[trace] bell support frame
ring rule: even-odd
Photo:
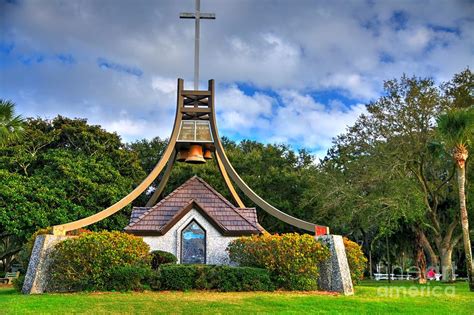
[[[167,183],[176,158],[177,153],[181,147],[182,143],[176,142],[180,131],[181,121],[192,119],[205,120],[209,121],[212,135],[212,143],[217,166],[236,204],[241,208],[245,207],[233,185],[232,181],[239,187],[242,192],[264,211],[288,224],[319,235],[329,234],[329,227],[317,225],[291,216],[275,208],[254,192],[243,180],[234,169],[226,155],[218,134],[214,100],[214,80],[209,80],[208,91],[200,90],[196,91],[183,89],[184,83],[183,79],[178,79],[177,100],[177,109],[172,133],[168,144],[161,158],[149,175],[131,192],[119,201],[106,209],[91,216],[72,222],[52,227],[54,235],[64,235],[69,231],[84,227],[102,220],[117,212],[129,204],[148,188],[167,165],[165,171],[157,188],[145,206],[150,207],[156,204]]]

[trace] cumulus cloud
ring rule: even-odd
[[[273,99],[265,94],[260,93],[256,93],[252,96],[247,95],[235,85],[231,85],[230,87],[224,87],[217,92],[216,100],[217,106],[217,114],[219,118],[219,125],[221,125],[223,129],[231,132],[238,130],[240,134],[247,136],[251,136],[251,131],[255,128],[261,128],[268,125],[269,120],[271,119]]]
[[[320,154],[327,149],[331,138],[341,132],[364,110],[361,104],[380,96],[383,80],[399,77],[403,73],[434,77],[438,82],[450,79],[453,74],[472,64],[474,47],[473,3],[468,0],[440,1],[300,1],[296,3],[282,0],[269,2],[204,0],[201,4],[203,12],[216,12],[217,20],[203,20],[201,27],[201,88],[205,88],[204,81],[213,77],[217,83],[218,120],[222,135],[250,138],[262,141],[290,142],[296,147],[305,146]],[[176,99],[176,77],[185,78],[185,88],[192,88],[194,22],[177,18],[180,12],[193,10],[195,1],[92,1],[24,1],[0,1],[0,97],[12,99],[24,115],[50,117],[60,114],[75,117],[84,117],[120,134],[128,141],[144,137],[168,136],[172,125]],[[333,96],[322,99],[315,98],[317,92]]]
[[[219,106],[218,111],[219,125],[223,130],[228,131],[242,137],[258,137],[265,142],[293,144],[293,147],[304,147],[309,148],[320,157],[323,157],[334,136],[343,132],[348,126],[353,124],[359,115],[366,112],[364,104],[354,104],[348,106],[337,100],[331,100],[326,104],[319,103],[313,96],[293,90],[277,90],[274,97],[259,93],[252,96],[246,95],[234,85],[229,89],[225,91],[218,97],[226,102],[218,102]]]

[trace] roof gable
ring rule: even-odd
[[[261,232],[261,228],[256,220],[255,209],[243,209],[237,208],[216,191],[212,187],[199,177],[194,176],[179,187],[154,206],[149,208],[133,208],[130,224],[124,230],[133,234],[150,235],[162,235],[175,224],[187,213],[193,208],[197,210],[224,235],[236,235],[257,234]]]

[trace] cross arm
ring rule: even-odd
[[[199,16],[200,19],[216,19],[216,15],[213,13],[200,13]],[[194,19],[196,18],[196,14],[194,13],[181,13],[180,16],[180,18],[185,19]]]

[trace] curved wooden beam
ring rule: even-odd
[[[157,202],[165,187],[169,179],[172,169],[174,165],[176,155],[176,151],[175,150],[172,154],[165,170],[157,188],[154,192],[153,194],[146,204],[146,207],[150,207],[154,206]]]
[[[220,158],[225,169],[233,180],[246,196],[247,196],[258,206],[271,215],[293,226],[318,234],[329,234],[329,228],[325,226],[320,226],[291,216],[279,210],[268,203],[251,189],[241,178],[232,166],[226,155],[218,133],[214,107],[214,80],[209,80],[209,91],[211,91],[211,96],[209,100],[212,110],[210,119],[211,129],[214,139],[216,149],[216,153]]]
[[[215,155],[217,164],[221,174],[224,179],[227,186],[234,200],[240,208],[245,208],[244,204],[238,195],[234,187],[220,158],[218,154],[216,153]]]
[[[149,175],[131,192],[126,196],[116,203],[102,211],[91,216],[75,221],[61,225],[53,226],[53,234],[58,235],[65,235],[66,232],[84,227],[102,220],[117,212],[126,206],[139,196],[144,191],[148,188],[163,169],[166,164],[169,160],[171,156],[175,151],[175,146],[179,131],[179,127],[181,122],[182,117],[180,109],[181,104],[183,104],[183,96],[180,94],[183,89],[183,79],[178,79],[177,107],[173,130],[168,144],[161,158]]]

